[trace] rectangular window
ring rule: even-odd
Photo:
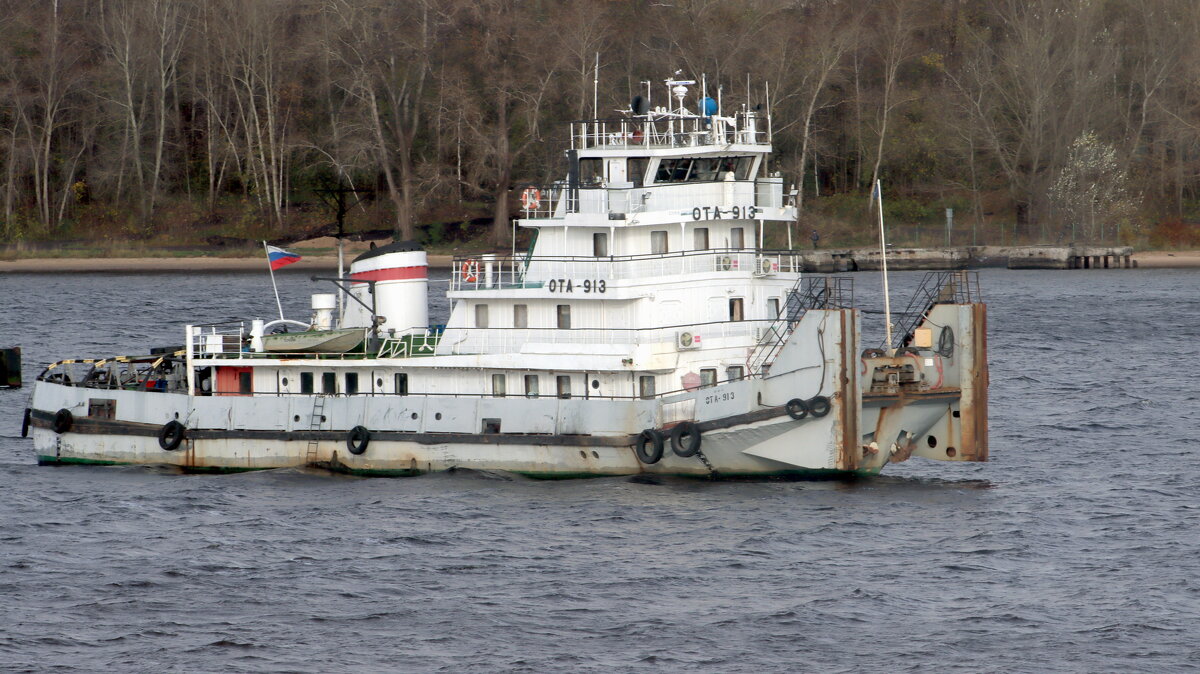
[[[248,394],[252,393],[252,373],[248,371],[243,371],[238,373],[239,375],[238,379],[239,383],[239,393],[244,394]]]
[[[475,328],[488,328],[488,304],[475,304]]]
[[[664,230],[651,232],[651,254],[663,254],[667,253],[669,248],[668,237],[668,232]]]
[[[556,378],[557,384],[557,394],[559,399],[571,399],[571,380],[569,376],[561,375]]]
[[[528,307],[524,304],[514,304],[513,321],[513,326],[516,328],[528,328]]]
[[[731,229],[730,243],[730,247],[734,249],[741,249],[745,247],[744,242],[744,228],[740,227],[735,227]]]
[[[598,232],[593,234],[593,257],[606,257],[609,255],[608,250],[608,234],[606,233]]]
[[[639,397],[643,399],[652,399],[655,395],[655,377],[644,375],[639,377]]]
[[[780,302],[779,298],[773,298],[775,297],[767,299],[768,317],[770,319],[774,319],[779,317],[780,313]]]
[[[744,376],[744,368],[741,366],[731,366],[726,368],[726,380],[735,381],[741,380]]]
[[[324,394],[331,395],[337,393],[336,386],[336,374],[332,372],[323,373],[322,382],[323,380],[322,391]]]
[[[717,370],[714,368],[703,368],[700,370],[701,384],[701,388],[716,386],[716,377]]]
[[[588,159],[580,159],[580,178],[581,184],[585,186],[598,185],[603,182],[603,169],[602,160],[598,158],[592,158]]]
[[[314,376],[312,372],[300,372],[301,394],[310,394],[314,393]]]
[[[398,373],[394,375],[394,386],[396,395],[408,395],[408,375],[405,373]]]
[[[744,320],[743,305],[743,298],[729,298],[729,321],[740,321]]]
[[[359,378],[358,373],[352,372],[346,372],[345,377],[344,390],[347,395],[352,395],[358,393]]]
[[[698,227],[694,229],[694,250],[707,250],[709,247],[709,230],[705,227]]]
[[[647,157],[638,157],[627,159],[627,179],[632,182],[634,187],[642,187],[644,183],[649,161]]]
[[[529,398],[537,398],[539,394],[538,385],[538,375],[524,375],[525,396]]]
[[[506,393],[506,374],[493,374],[491,378],[492,382],[492,393],[493,397],[504,397]]]
[[[716,179],[718,170],[720,165],[720,160],[715,158],[698,158],[693,161],[691,173],[688,179],[691,181],[712,181]]]
[[[571,329],[571,318],[570,305],[557,305],[557,327],[560,329]]]

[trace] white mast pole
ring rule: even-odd
[[[882,204],[882,193],[879,179],[877,179],[875,186],[876,197],[878,201],[878,216],[883,278],[883,289],[885,306],[886,340],[887,354],[892,357],[895,353],[893,346],[892,325],[889,288],[887,267],[886,246]]]
[[[270,262],[269,251],[267,247],[267,244],[264,239],[263,243],[264,247],[264,252],[267,256],[269,269],[277,305],[279,311],[280,319],[284,321],[284,317],[280,299],[272,267]]]

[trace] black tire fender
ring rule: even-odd
[[[60,410],[55,414],[52,426],[53,431],[58,434],[63,434],[67,432],[72,428],[74,419],[72,413],[65,408]]]
[[[795,420],[801,420],[807,417],[809,413],[809,405],[799,398],[794,398],[786,403],[785,407],[789,416]]]
[[[184,440],[187,428],[177,420],[171,420],[162,426],[158,434],[158,441],[161,448],[166,451],[172,451],[178,448]]]
[[[662,433],[654,429],[645,429],[638,436],[635,445],[635,453],[639,461],[645,464],[650,465],[658,462],[663,457],[664,443],[664,439]]]
[[[678,456],[686,458],[693,456],[701,449],[701,433],[697,425],[690,421],[685,421],[678,424],[671,430],[670,439],[673,452]]]
[[[349,452],[355,455],[361,455],[366,451],[371,439],[371,433],[365,426],[357,425],[348,432],[346,440],[346,445]]]
[[[31,408],[25,408],[23,416],[21,435],[22,439],[28,437],[28,432],[31,422]]]
[[[807,404],[810,412],[814,418],[820,418],[825,416],[831,411],[831,403],[828,397],[822,396],[816,396],[809,400]]]

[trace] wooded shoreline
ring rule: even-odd
[[[200,273],[245,272],[267,272],[265,258],[260,257],[197,257],[181,258],[147,257],[125,258],[37,258],[14,260],[0,260],[0,273]],[[1144,251],[1133,253],[1132,258],[1139,268],[1200,268],[1200,250],[1180,251]],[[282,276],[337,269],[337,256],[306,256],[300,262],[278,271]],[[451,255],[428,255],[430,269],[449,269],[453,259]],[[993,262],[982,266],[1005,266],[1001,263]],[[925,249],[932,252],[939,249]]]

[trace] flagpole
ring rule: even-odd
[[[271,277],[272,284],[280,316],[280,320],[284,320],[284,316],[278,291],[274,275],[274,271],[270,261],[270,254],[265,241],[263,241],[264,251],[268,257],[268,265]]]
[[[888,278],[885,235],[882,204],[882,193],[879,178],[874,185],[879,209],[878,214],[883,280],[883,290],[885,307],[886,339],[887,352],[890,357],[894,355]]]

